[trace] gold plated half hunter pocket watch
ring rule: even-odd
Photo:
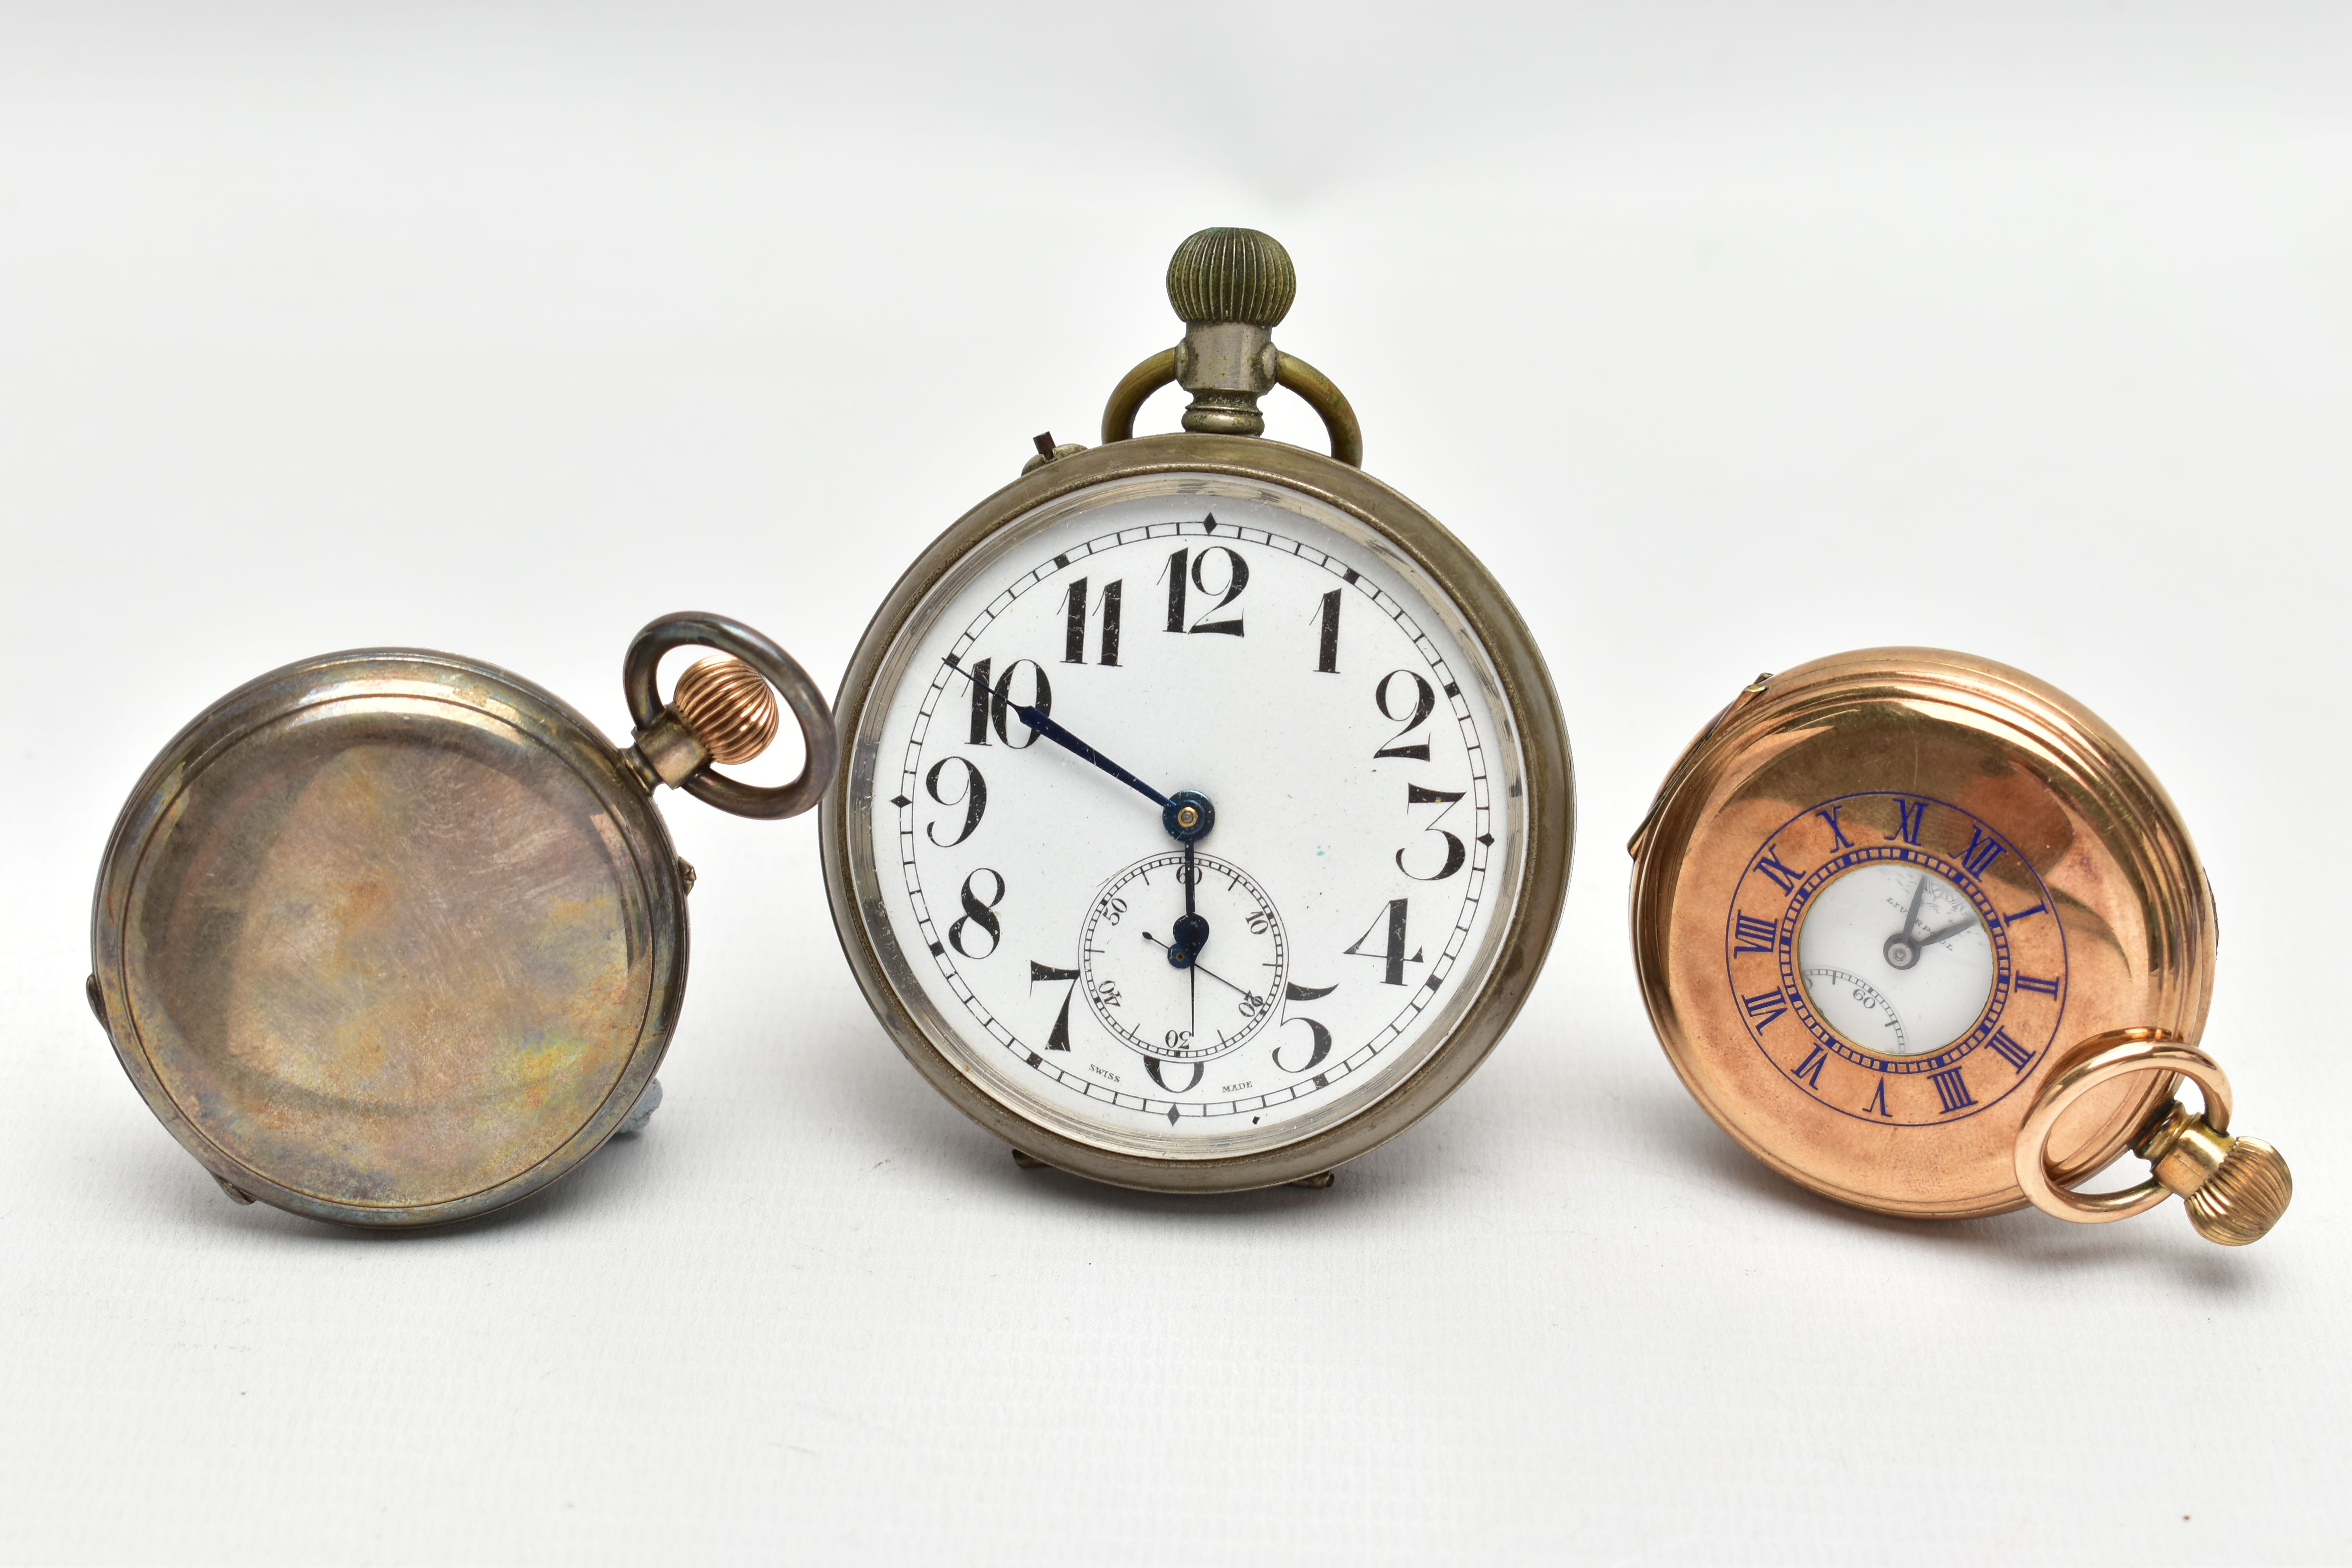
[[[2254,1241],[2274,1223],[2292,1195],[2286,1164],[2268,1144],[2231,1137],[2229,1079],[2198,1044],[2212,987],[2217,921],[2208,883],[2176,809],[2140,758],[2096,716],[2042,681],[1991,661],[1932,649],[1883,648],[1834,656],[1757,681],[1740,692],[1677,762],[1633,841],[1633,932],[1644,1000],[1667,1056],[1700,1105],[1752,1154],[1790,1179],[1838,1201],[1893,1215],[1945,1219],[1997,1213],[2032,1203],[2058,1217],[2094,1224],[2141,1213],[2178,1192],[2200,1234],[2227,1245]],[[2153,1177],[2118,1194],[2072,1191],[2129,1148],[2151,1163]],[[2201,1115],[2172,1100],[2182,1076],[2201,1086]]]
[[[688,962],[686,897],[694,881],[651,798],[664,783],[738,816],[786,817],[812,806],[834,773],[834,730],[824,697],[788,654],[757,631],[713,615],[681,614],[648,625],[627,649],[623,680],[635,728],[632,745],[615,749],[579,713],[537,686],[491,665],[446,654],[394,647],[324,655],[263,675],[205,710],[162,751],[126,803],[108,847],[94,900],[89,1002],[148,1106],[232,1196],[348,1225],[398,1227],[467,1219],[536,1193],[650,1115],[661,1091],[654,1079],[679,1015]],[[778,731],[777,693],[794,710],[807,757],[798,779],[779,787],[752,787],[711,768],[756,757]],[[656,692],[661,655],[681,646],[719,650],[684,673],[668,704]]]
[[[1537,647],[1497,583],[1457,539],[1407,499],[1362,473],[1356,416],[1330,381],[1271,342],[1296,288],[1289,257],[1266,235],[1213,228],[1185,241],[1167,274],[1184,341],[1139,365],[1112,394],[1094,450],[1041,438],[1024,474],[950,526],[901,578],[866,629],[838,696],[848,772],[823,807],[823,856],[837,930],[866,998],[905,1055],[952,1102],[1032,1162],[1137,1188],[1205,1192],[1312,1183],[1412,1123],[1463,1081],[1501,1036],[1536,978],[1562,907],[1571,845],[1570,763],[1557,700]],[[1332,457],[1264,439],[1256,399],[1280,384],[1306,397],[1328,426]],[[1192,395],[1181,434],[1129,438],[1143,399],[1172,381]]]

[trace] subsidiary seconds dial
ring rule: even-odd
[[[1170,850],[1140,861],[1116,877],[1092,904],[1081,939],[1081,977],[1087,1001],[1105,1031],[1143,1056],[1146,1074],[1164,1089],[1192,1089],[1202,1080],[1203,1062],[1242,1048],[1272,1020],[1286,986],[1287,949],[1280,918],[1265,890],[1239,868],[1208,857]]]

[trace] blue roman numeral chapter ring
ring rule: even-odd
[[[2067,967],[2068,923],[2030,858],[2012,840],[1961,805],[1929,797],[1879,790],[1815,801],[1757,839],[1724,918],[1723,969],[1735,1031],[1771,1061],[1781,1080],[1828,1110],[1885,1127],[1926,1127],[1968,1119],[2033,1086],[2072,1020]],[[1969,963],[1989,990],[1982,1012],[1958,1037],[1942,1037],[1958,1021],[1929,1025],[1937,1037],[1845,1033],[1841,996],[1825,1015],[1815,1003],[1825,974],[1902,1025],[1912,965]],[[1875,881],[1863,904],[1843,894],[1836,923],[1810,938],[1808,923],[1832,883],[1864,871],[1886,884],[1883,917]],[[1972,920],[1953,910],[1928,921],[1906,903],[1925,879],[1959,895],[1974,911]],[[1864,951],[1846,929],[1857,911],[1872,931]],[[1880,974],[1881,938],[1912,962],[1889,955]],[[1937,943],[1970,931],[1973,946]],[[1907,945],[1888,934],[1911,931]]]

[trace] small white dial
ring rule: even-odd
[[[1886,995],[1858,976],[1835,968],[1821,967],[1803,970],[1804,987],[1818,1014],[1844,1039],[1881,1057],[1910,1055],[1904,1023]]]
[[[1280,919],[1266,893],[1239,868],[1201,853],[1189,868],[1183,850],[1170,850],[1139,862],[1114,879],[1090,907],[1080,947],[1083,992],[1104,1029],[1148,1058],[1194,1065],[1237,1050],[1257,1035],[1274,1016],[1286,984],[1287,952]],[[1164,1087],[1190,1086],[1202,1076],[1192,1068],[1154,1070],[1148,1060],[1147,1072]]]
[[[1797,935],[1797,959],[1813,1010],[1850,1045],[1881,1057],[1933,1054],[1966,1036],[1977,1024],[1992,994],[1996,972],[1991,944],[1977,906],[1955,885],[1931,871],[1901,861],[1878,861],[1855,867],[1832,879],[1811,900]]]

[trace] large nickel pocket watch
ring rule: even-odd
[[[1826,658],[1752,683],[1691,743],[1633,839],[1633,938],[1645,1000],[1661,1041],[1685,1086],[1723,1129],[1774,1170],[1832,1199],[1892,1215],[1951,1219],[2034,1205],[2085,1224],[2125,1218],[2180,1194],[2200,1235],[2229,1245],[2257,1240],[2292,1195],[2287,1166],[2269,1144],[2231,1137],[2229,1079],[2199,1044],[2211,989],[2218,931],[2209,884],[2176,809],[2145,764],[2100,719],[2049,685],[1988,659],[1899,647]],[[2129,1148],[2151,1163],[2151,1178],[2116,1194],[2074,1190]],[[2200,1086],[2201,1115],[2172,1100],[2182,1076]]]
[[[633,640],[623,668],[634,742],[616,749],[574,710],[519,676],[459,656],[396,647],[323,655],[264,675],[210,706],[165,747],[130,795],[109,843],[94,900],[89,1003],[150,1108],[231,1196],[344,1224],[398,1227],[455,1221],[502,1207],[546,1186],[652,1113],[686,982],[688,865],[678,858],[652,795],[665,783],[739,816],[784,817],[810,807],[834,774],[834,731],[824,696],[788,654],[757,631],[716,616],[684,614],[656,620]],[[758,756],[778,731],[777,693],[796,714],[806,765],[790,784],[754,787],[712,769]],[[659,658],[685,646],[719,650],[684,673],[668,704],[657,693]]]
[[[1570,863],[1572,795],[1568,745],[1546,666],[1502,589],[1462,543],[1420,508],[1360,471],[1357,420],[1332,383],[1270,339],[1296,289],[1289,257],[1267,236],[1230,228],[1196,234],[1177,251],[1167,279],[1184,341],[1138,366],[1113,393],[1093,450],[1041,438],[1024,477],[976,506],[926,550],[881,605],[848,668],[837,701],[847,770],[821,813],[824,871],[844,949],[876,1014],[925,1078],[1022,1159],[1138,1188],[1203,1192],[1312,1183],[1408,1126],[1464,1080],[1504,1032],[1537,976],[1559,914]],[[1264,439],[1256,399],[1280,384],[1306,397],[1328,426],[1332,457]],[[1143,399],[1173,381],[1193,395],[1180,434],[1131,438]]]

